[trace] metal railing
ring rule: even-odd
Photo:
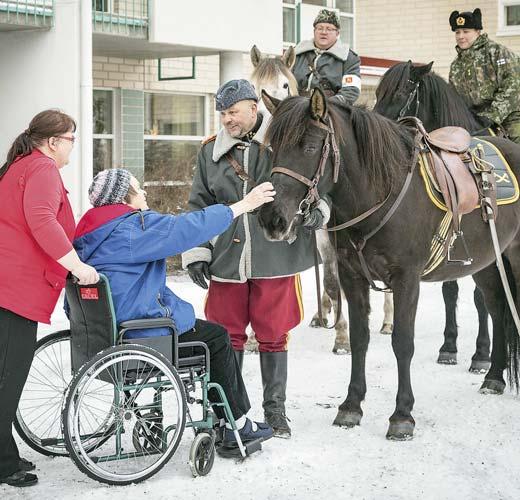
[[[148,38],[148,9],[149,0],[92,0],[93,22],[93,31],[96,33],[103,33],[144,38]]]
[[[24,26],[47,28],[53,26],[54,20],[54,0],[0,0],[0,24],[6,24]]]

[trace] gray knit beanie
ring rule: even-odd
[[[223,111],[229,108],[241,100],[252,100],[257,102],[258,100],[254,87],[250,82],[244,79],[234,79],[236,80],[231,80],[225,83],[217,90],[215,98],[216,106],[216,111]]]
[[[88,191],[90,203],[95,207],[107,205],[123,203],[129,191],[131,175],[126,169],[113,168],[100,171],[95,177]]]

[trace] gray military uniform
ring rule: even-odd
[[[182,258],[183,268],[196,261],[205,261],[210,263],[210,271],[213,280],[228,282],[243,282],[252,278],[268,278],[294,275],[312,266],[313,261],[310,231],[303,228],[298,229],[298,237],[292,244],[282,241],[270,242],[265,237],[256,213],[248,213],[234,219],[228,230],[203,246],[195,248],[183,253]],[[226,154],[230,153],[233,157],[258,184],[270,180],[271,160],[271,151],[266,147],[262,147],[269,119],[262,118],[262,123],[250,143],[231,137],[223,127],[214,139],[204,142],[198,157],[196,171],[189,200],[189,210],[198,210],[216,203],[232,204],[241,200],[253,187],[250,182],[241,180],[226,158]]]
[[[355,102],[359,96],[361,91],[360,68],[360,57],[345,44],[338,40],[333,46],[326,50],[321,50],[315,47],[313,39],[300,42],[295,48],[296,58],[293,73],[298,83],[298,88],[301,95],[309,94],[312,89],[320,86],[328,96],[336,95],[339,99],[351,104]],[[314,72],[310,70],[309,65],[313,68],[320,78]]]

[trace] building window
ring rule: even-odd
[[[335,4],[334,6],[339,12],[340,17],[341,37],[344,42],[350,45],[350,47],[354,47],[354,0],[335,0]]]
[[[111,0],[95,0],[94,3],[94,10],[97,12],[110,12],[110,5],[109,5]]]
[[[516,26],[520,25],[520,5],[510,5],[505,7],[506,21],[506,26]]]
[[[206,97],[199,95],[188,95],[149,93],[145,93],[144,142],[145,184],[149,186],[157,185],[178,186],[191,184],[201,140],[207,135],[208,122]]]
[[[93,168],[95,176],[101,170],[113,167],[114,142],[113,95],[113,91],[105,89],[95,89],[93,92]]]
[[[283,5],[283,40],[284,44],[294,44],[298,42],[297,37],[297,13],[295,4],[295,0],[284,0]]]
[[[327,7],[329,2],[328,0],[302,0],[302,3],[307,4],[315,5],[325,7]]]
[[[499,0],[498,5],[499,10],[498,21],[498,31],[497,35],[505,36],[512,35],[520,35],[520,1],[516,0]]]

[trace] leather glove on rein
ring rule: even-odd
[[[322,228],[328,221],[330,217],[330,210],[327,204],[324,200],[320,200],[311,210],[304,215],[302,225],[310,230],[317,230]]]
[[[208,289],[208,285],[206,279],[209,281],[210,279],[209,264],[205,261],[198,261],[192,263],[187,266],[188,273],[191,280],[197,285],[204,289]]]

